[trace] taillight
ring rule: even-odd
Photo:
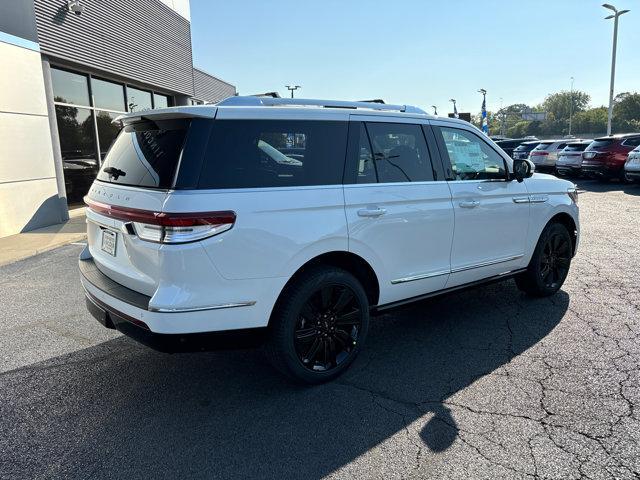
[[[549,155],[549,153],[545,151],[532,151],[531,154],[533,156],[545,156]]]
[[[103,215],[131,224],[134,232],[140,239],[160,243],[171,244],[191,242],[210,237],[231,229],[235,223],[236,215],[233,211],[182,213],[157,212],[105,204],[91,200],[85,196],[85,202],[90,209]]]

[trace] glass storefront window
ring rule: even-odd
[[[128,112],[134,112],[152,109],[152,101],[151,92],[141,90],[127,86],[127,90]]]
[[[90,105],[88,85],[88,79],[86,75],[79,74],[53,68],[51,68],[52,81],[54,97],[54,101],[88,106]]]
[[[126,110],[125,105],[124,90],[123,85],[95,78],[91,78],[92,91],[94,103],[93,107],[124,112]]]
[[[155,109],[166,108],[170,106],[169,103],[169,97],[164,95],[154,93],[154,107]]]
[[[93,115],[91,109],[56,105],[56,116],[59,133],[67,197],[69,202],[81,201],[83,197],[87,192],[97,173],[99,166],[96,149],[95,134]]]
[[[98,135],[100,150],[100,156],[103,160],[108,150],[120,131],[120,125],[112,122],[121,114],[103,111],[96,111],[96,118]]]

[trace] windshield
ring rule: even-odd
[[[126,126],[119,135],[110,149],[103,165],[97,177],[101,181],[124,185],[166,189],[171,188],[182,150],[189,122],[185,120],[167,120],[169,121],[142,122]]]

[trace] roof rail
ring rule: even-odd
[[[427,114],[422,109],[408,105],[396,105],[367,102],[363,102],[332,100],[327,100],[288,98],[278,98],[247,96],[232,96],[216,104],[218,106],[313,106],[321,108],[367,109],[381,111],[393,111],[407,113]]]

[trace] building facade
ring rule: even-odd
[[[0,2],[0,237],[62,222],[68,218],[68,206],[80,203],[119,129],[113,121],[120,113],[178,105],[214,103],[237,93],[234,86],[194,67],[192,57],[189,0],[21,0]]]

